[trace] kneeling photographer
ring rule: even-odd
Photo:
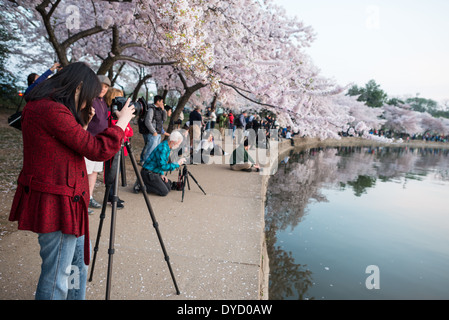
[[[145,162],[141,171],[141,175],[147,192],[156,194],[160,196],[165,196],[172,190],[172,183],[164,174],[168,171],[172,171],[180,167],[185,162],[185,158],[181,158],[177,163],[169,163],[170,155],[171,150],[177,149],[183,141],[183,137],[181,133],[176,131],[171,133],[167,141],[166,139],[156,147]]]

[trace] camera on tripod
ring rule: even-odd
[[[172,189],[182,191],[182,203],[184,199],[185,187],[187,183],[187,185],[189,190],[190,190],[190,186],[189,177],[191,177],[197,185],[204,195],[206,195],[206,193],[198,182],[188,169],[187,164],[183,164],[179,169],[178,180],[177,184],[176,181],[173,186],[172,184]]]
[[[121,158],[122,150],[120,150],[111,161],[111,165],[105,167],[110,167],[110,172],[106,176],[105,182],[106,187],[97,235],[97,237],[93,251],[94,253],[91,265],[91,271],[89,281],[90,283],[93,279],[93,274],[95,267],[97,255],[99,248],[101,234],[105,217],[106,204],[111,190],[113,190],[111,220],[111,225],[109,241],[109,246],[108,255],[109,253],[106,287],[106,300],[110,300],[113,256],[115,253],[114,245],[115,241],[115,233],[116,215],[118,199],[118,179],[120,171],[117,164],[121,162]],[[153,226],[157,234],[161,247],[166,262],[176,290],[176,294],[181,295],[171,266],[169,257],[166,251],[152,207],[148,195],[143,187],[143,196],[153,223]],[[126,147],[135,173],[138,179],[140,185],[144,185],[142,177],[138,169],[137,163],[133,154],[129,141],[125,141],[122,149]],[[122,109],[127,101],[122,101],[116,110],[117,111]],[[137,111],[141,112],[141,108]]]
[[[140,98],[134,102],[130,102],[130,106],[134,106],[135,110],[133,114],[139,117],[145,113],[148,108],[148,105],[146,100],[142,97]],[[112,114],[114,115],[116,111],[121,111],[125,105],[128,99],[124,97],[117,97],[112,100],[111,106]]]

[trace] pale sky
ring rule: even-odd
[[[449,1],[445,0],[338,0],[274,0],[279,4],[285,7],[289,15],[295,16],[306,24],[312,26],[318,38],[307,51],[324,76],[335,79],[341,85],[352,83],[363,86],[373,78],[390,97],[415,96],[418,92],[421,97],[441,101],[449,98]]]

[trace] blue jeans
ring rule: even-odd
[[[159,133],[156,137],[151,134],[147,134],[145,135],[144,136],[145,146],[141,154],[141,159],[140,159],[142,164],[145,162],[151,153],[157,146],[161,141],[161,136]]]
[[[142,165],[144,162],[145,149],[148,143],[148,138],[149,134],[142,134],[144,142],[144,146],[141,153],[140,157],[140,161]]]
[[[36,300],[85,300],[88,267],[84,262],[84,236],[78,238],[73,235],[62,234],[62,232],[58,231],[53,233],[39,234],[38,239],[41,248],[40,255],[42,259],[41,272],[35,296]]]

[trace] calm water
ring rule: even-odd
[[[266,231],[270,264],[270,299],[449,299],[449,157],[448,150],[383,148],[330,148],[309,150],[305,152],[292,153],[280,165],[277,173],[271,177],[267,194],[266,219]]]

